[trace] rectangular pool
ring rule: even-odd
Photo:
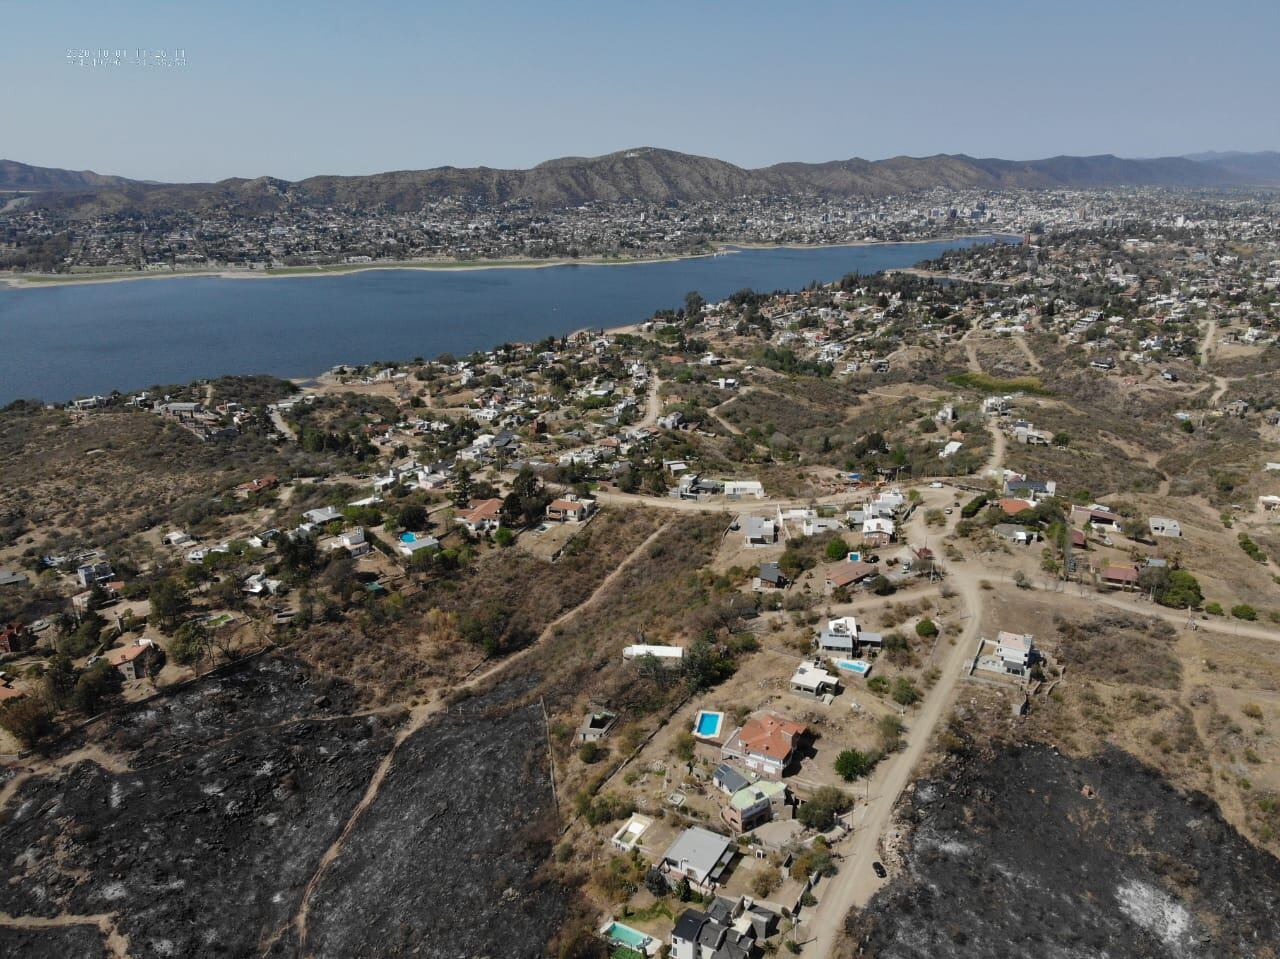
[[[864,660],[837,660],[836,665],[840,669],[855,673],[860,676],[866,676],[871,670],[871,664]]]
[[[714,739],[718,737],[723,723],[724,714],[716,711],[700,710],[696,717],[694,727],[695,736],[706,739]]]
[[[646,953],[648,945],[653,941],[652,937],[621,923],[613,921],[602,930],[603,936],[612,943],[629,947],[641,953]]]

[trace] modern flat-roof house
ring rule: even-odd
[[[1153,536],[1158,536],[1180,538],[1182,534],[1179,521],[1172,518],[1152,515],[1149,519],[1149,528]]]
[[[775,544],[778,538],[776,521],[770,518],[751,516],[742,518],[741,525],[745,547],[763,547]]]
[[[786,808],[788,791],[785,783],[773,781],[762,781],[744,787],[732,794],[721,811],[721,817],[734,831],[740,833],[750,831],[771,820]]]
[[[822,652],[841,653],[852,653],[861,645],[868,645],[878,648],[884,644],[882,634],[862,630],[853,616],[832,618],[819,630],[816,641],[818,647]]]
[[[746,496],[757,498],[763,498],[765,494],[762,484],[757,480],[723,480],[723,491],[726,496],[732,498],[738,498]]]
[[[323,525],[343,518],[342,513],[332,506],[325,506],[325,507],[309,510],[303,513],[303,519],[308,523],[315,525]]]
[[[677,667],[683,663],[684,648],[676,646],[638,644],[624,647],[623,652],[623,658],[628,661],[640,659],[646,657],[652,657],[662,664]]]
[[[1004,665],[1006,671],[1015,675],[1024,675],[1037,656],[1032,634],[1017,634],[1001,630],[996,637],[996,654]]]
[[[732,733],[721,748],[722,757],[737,760],[748,769],[770,779],[780,779],[794,758],[801,741],[808,733],[807,725],[790,719],[776,712],[762,711],[755,714],[741,727]]]
[[[680,834],[663,855],[659,863],[660,870],[674,883],[686,878],[691,887],[703,895],[711,895],[736,854],[736,845],[728,838],[700,827],[689,827]]]
[[[820,697],[836,691],[839,687],[839,679],[821,666],[803,661],[797,668],[790,681],[791,691],[816,697]]]

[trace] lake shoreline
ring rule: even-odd
[[[256,270],[219,269],[161,272],[106,273],[89,275],[37,274],[12,274],[0,277],[0,291],[46,289],[152,280],[172,280],[194,278],[242,280],[294,279],[343,276],[379,271],[473,272],[477,271],[543,269],[571,266],[631,266],[678,262],[717,257],[745,250],[814,250],[931,244],[973,239],[996,239],[1013,235],[1002,233],[965,233],[913,240],[866,240],[827,244],[773,244],[724,241],[716,243],[714,251],[656,257],[609,260],[597,258],[585,259],[439,261],[413,260],[365,264],[338,264],[321,266]]]
[[[944,241],[733,250],[734,254],[637,263],[645,270],[553,270],[540,263],[524,269],[476,268],[399,269],[361,265],[364,280],[344,282],[337,273],[303,274],[331,277],[329,284],[218,283],[215,276],[203,274],[204,283],[62,282],[48,295],[0,294],[0,335],[8,348],[0,353],[0,405],[22,397],[56,402],[72,397],[134,391],[217,376],[266,374],[286,379],[308,379],[332,367],[447,353],[460,357],[504,343],[527,343],[580,330],[631,332],[663,306],[678,306],[692,289],[713,303],[740,290],[796,290],[851,274],[869,275],[933,259],[947,249],[1007,241],[1000,235],[985,234]]]

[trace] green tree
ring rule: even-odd
[[[95,716],[122,687],[122,678],[119,672],[104,660],[99,660],[90,668],[82,672],[77,680],[72,699],[72,707],[85,716]]]
[[[52,734],[56,728],[53,709],[47,702],[35,697],[25,697],[6,704],[0,711],[0,726],[12,735],[26,748],[34,748],[46,737]]]
[[[428,520],[426,509],[422,505],[414,504],[405,504],[400,508],[397,518],[399,526],[407,530],[420,531],[426,529]]]
[[[1188,608],[1197,608],[1203,603],[1203,595],[1199,583],[1191,573],[1185,570],[1173,570],[1169,574],[1166,586],[1162,594],[1156,596],[1156,602],[1167,607],[1183,609]]]
[[[181,625],[177,631],[173,640],[169,645],[169,650],[178,664],[187,665],[197,662],[205,656],[209,647],[209,638],[207,630],[201,623],[192,622]]]
[[[875,766],[874,757],[855,749],[846,749],[839,754],[835,761],[835,771],[846,781],[851,781],[868,775]]]
[[[175,579],[168,578],[155,583],[150,592],[150,620],[152,624],[167,630],[172,629],[188,607],[188,600],[185,590]]]
[[[842,537],[836,536],[828,542],[825,551],[826,558],[830,561],[838,561],[844,559],[847,555],[849,551],[849,546]]]
[[[939,631],[935,623],[930,618],[922,618],[916,625],[915,630],[918,636],[925,638],[933,638],[937,636]]]
[[[43,677],[45,694],[50,704],[57,708],[64,708],[70,704],[76,682],[76,671],[69,656],[59,652],[51,659]]]

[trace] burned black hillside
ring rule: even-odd
[[[0,856],[8,881],[0,885],[0,911],[28,926],[3,929],[0,954],[73,959],[111,954],[106,940],[113,935],[134,957],[297,955],[295,925],[305,891],[392,747],[402,713],[362,713],[350,687],[320,678],[292,659],[276,655],[108,719],[66,742],[47,770],[17,783],[0,812]],[[396,955],[398,942],[440,942],[455,947],[470,934],[477,949],[515,942],[543,947],[558,921],[561,893],[532,879],[545,854],[548,817],[554,817],[541,708],[481,702],[461,716],[441,717],[416,732],[397,751],[378,795],[314,890],[308,955]]]
[[[860,913],[851,914],[847,926],[854,954],[882,959],[929,959],[976,956],[1039,959],[1225,957],[1270,957],[1280,954],[1280,862],[1252,845],[1223,820],[1214,803],[1201,794],[1181,795],[1155,772],[1117,749],[1089,759],[1071,759],[1045,745],[1002,748],[989,759],[974,759],[918,786],[905,811],[915,826],[906,855],[905,870]]]

